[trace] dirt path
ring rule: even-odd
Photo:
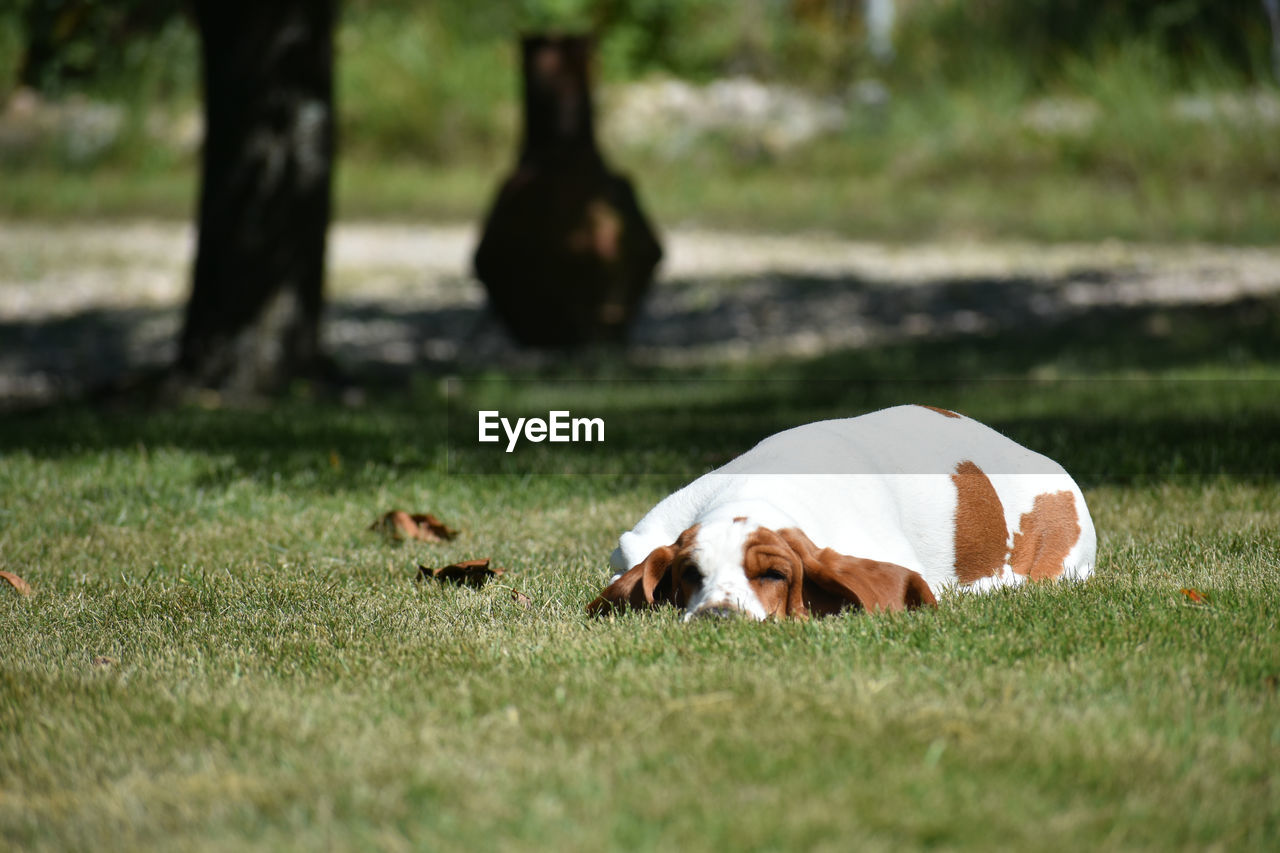
[[[667,258],[646,312],[635,328],[631,357],[641,363],[704,364],[762,354],[808,355],[908,338],[987,332],[1050,323],[1106,307],[1211,305],[1280,294],[1280,250],[1209,247],[1159,247],[1113,244],[1049,246],[946,243],[895,246],[814,236],[765,236],[675,229],[666,234]],[[0,401],[36,401],[172,359],[194,244],[191,227],[166,223],[47,226],[0,222]],[[331,247],[330,306],[326,329],[327,342],[339,362],[358,370],[373,365],[444,370],[475,364],[526,362],[532,357],[512,346],[484,310],[483,292],[467,273],[475,235],[470,227],[346,224],[336,227]]]

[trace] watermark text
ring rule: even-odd
[[[484,443],[497,443],[502,441],[505,433],[507,453],[512,453],[521,439],[536,443],[547,441],[554,443],[602,443],[604,439],[605,424],[603,418],[575,417],[567,410],[550,410],[546,419],[537,417],[509,419],[501,416],[499,410],[479,410],[478,415],[478,441]]]

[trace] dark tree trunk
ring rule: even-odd
[[[44,90],[57,54],[55,41],[53,36],[59,13],[64,11],[60,4],[46,3],[32,3],[26,8],[23,22],[27,40],[19,74],[20,85],[37,90]]]
[[[177,367],[181,382],[246,394],[275,391],[288,379],[314,371],[320,364],[319,323],[322,306],[326,234],[329,221],[333,148],[332,44],[336,0],[199,0],[194,4],[203,47],[205,126],[197,256]]]
[[[483,236],[475,256],[475,272],[487,288],[491,306],[517,341],[536,346],[567,346],[621,340],[639,307],[663,252],[628,180],[607,168],[594,139],[589,73],[590,41],[583,37],[537,37],[523,41],[525,126],[519,161],[514,173],[503,184],[485,224]]]

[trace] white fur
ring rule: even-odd
[[[687,606],[684,620],[689,621],[696,613],[723,607],[746,614],[762,622],[767,616],[763,606],[748,582],[742,567],[746,538],[755,525],[732,521],[711,523],[699,529],[692,556],[703,577],[702,584]]]
[[[1095,531],[1081,490],[1059,464],[966,417],[949,417],[921,406],[900,406],[849,419],[816,422],[775,434],[722,467],[699,478],[661,501],[624,535],[610,558],[615,578],[645,559],[653,549],[671,544],[688,527],[700,525],[695,551],[705,582],[686,614],[710,607],[731,606],[763,619],[763,610],[746,581],[742,568],[744,538],[758,526],[801,529],[819,548],[828,547],[845,555],[895,563],[920,573],[935,594],[958,582],[954,571],[957,491],[951,476],[961,462],[972,461],[987,475],[1002,502],[1010,539],[1038,495],[1066,490],[1072,494],[1081,533],[1065,562],[1064,579],[1084,579],[1092,573],[1096,547]],[[973,583],[967,589],[983,591],[1024,581],[1007,564],[1000,575]]]

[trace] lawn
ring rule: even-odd
[[[0,579],[0,849],[776,850],[1029,849],[1276,849],[1280,816],[1280,302],[1267,294],[1210,304],[1094,308],[990,335],[911,339],[874,348],[680,368],[641,367],[613,353],[442,377],[391,364],[367,377],[365,393],[338,397],[303,385],[269,406],[230,407],[211,394],[170,409],[121,400],[0,414],[0,567],[31,584],[26,597]],[[1032,9],[1072,7],[1068,31],[1092,21],[1068,4],[901,4],[936,16],[903,18],[900,57],[891,67],[841,62],[848,35],[782,19],[795,4],[705,2],[590,5],[620,11],[600,46],[600,139],[662,230],[693,226],[834,234],[914,249],[926,241],[1275,245],[1280,229],[1276,95],[1261,40],[1257,61],[1230,49],[1239,28],[1222,17],[1196,49],[1173,50],[1190,14],[1231,4],[1178,3],[1158,35],[1144,25],[1083,45]],[[604,583],[615,538],[669,491],[787,426],[906,402],[956,408],[1061,461],[1082,483],[1099,535],[1099,567],[1088,583],[942,597],[938,609],[788,623],[681,624],[673,611],[588,620],[583,608]],[[351,3],[338,35],[336,217],[347,220],[479,222],[516,153],[515,20],[541,10],[541,27],[583,14],[589,4],[526,2],[501,11],[468,3]],[[183,131],[198,110],[196,33],[178,21],[128,48],[103,39],[104,79],[46,96],[51,111],[118,109],[120,132],[86,154],[75,126],[0,139],[0,221],[189,219],[196,208],[198,150]],[[842,102],[849,117],[836,131],[784,151],[724,130],[676,152],[609,134],[610,96],[653,75],[706,82],[745,73]],[[606,420],[604,446],[528,446],[511,455],[473,442],[478,408],[525,416],[560,408]],[[449,543],[391,542],[369,525],[391,508],[431,512],[461,533]],[[415,581],[419,568],[486,556],[507,572],[479,590]],[[13,89],[19,7],[0,14],[0,102]],[[859,83],[883,84],[884,104],[858,101]]]
[[[709,371],[632,371],[610,358],[553,366],[535,375],[463,376],[448,384],[420,378],[372,389],[361,406],[344,406],[304,389],[270,408],[67,406],[0,419],[0,566],[32,584],[29,598],[0,586],[0,845],[23,849],[379,848],[384,849],[1176,849],[1272,849],[1280,831],[1280,445],[1280,353],[1274,307],[1260,325],[1206,309],[1176,318],[1159,338],[1133,316],[1087,316],[1055,331],[947,340]],[[588,620],[582,608],[601,586],[615,537],[669,490],[785,425],[915,400],[961,409],[1062,460],[1083,484],[1100,536],[1098,574],[1087,583],[943,598],[937,610],[792,623],[680,625],[673,611]],[[608,452],[538,449],[502,459],[467,445],[468,412],[490,404],[531,411],[551,405],[606,417]],[[462,532],[452,543],[392,543],[366,528],[383,510],[431,511]],[[480,590],[415,582],[416,569],[483,555],[509,571]]]

